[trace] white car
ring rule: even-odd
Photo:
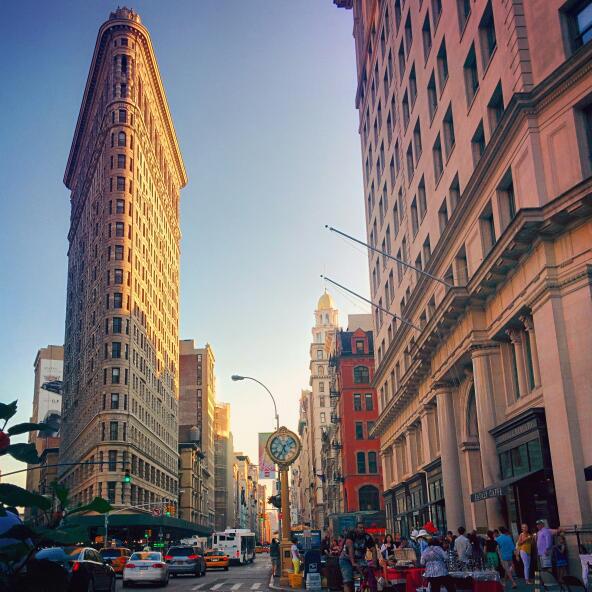
[[[133,553],[124,567],[123,572],[123,587],[128,587],[133,584],[138,583],[146,583],[150,582],[157,583],[163,586],[168,585],[169,579],[169,569],[160,552],[147,551]]]

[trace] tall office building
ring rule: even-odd
[[[60,462],[95,461],[107,464],[61,468],[60,479],[69,486],[75,502],[85,502],[99,494],[117,506],[149,504],[176,496],[178,488],[178,392],[179,214],[180,189],[188,182],[150,37],[138,14],[126,8],[117,8],[99,30],[64,179],[65,184],[71,191],[71,222],[69,234],[67,302],[65,334],[63,414]],[[132,473],[132,483],[123,483],[124,467]]]
[[[430,518],[440,529],[506,524],[514,531],[541,518],[553,525],[592,523],[592,490],[586,480],[592,465],[591,399],[588,375],[592,362],[591,240],[592,136],[592,2],[477,0],[467,1],[335,0],[336,5],[353,9],[358,83],[356,96],[363,161],[367,239],[372,246],[434,276],[422,275],[375,251],[369,254],[372,300],[400,318],[374,311],[376,366],[374,381],[379,394],[380,413],[373,434],[380,437],[388,528],[403,534]]]
[[[235,508],[233,492],[233,466],[234,458],[233,435],[230,429],[230,403],[217,403],[215,409],[215,493],[214,497],[215,507],[215,529],[220,532],[228,527],[235,527]]]
[[[187,432],[193,428],[198,428],[200,451],[205,457],[202,463],[202,491],[203,491],[201,524],[214,527],[215,485],[214,467],[215,463],[215,416],[216,396],[215,357],[211,346],[207,344],[202,348],[196,348],[193,340],[180,340],[179,347],[180,385],[179,390],[179,431],[184,439]]]

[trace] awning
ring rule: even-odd
[[[470,501],[474,503],[488,499],[505,496],[507,493],[507,488],[511,485],[536,473],[542,472],[541,468],[536,470],[529,472],[503,480],[497,483],[477,492],[471,493],[470,497]]]

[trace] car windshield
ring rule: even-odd
[[[190,547],[174,547],[170,549],[169,550],[168,555],[187,556],[195,554],[194,548]]]
[[[138,552],[131,555],[130,561],[161,561],[162,559],[161,553],[157,552]]]
[[[216,549],[212,550],[211,550],[206,553],[206,556],[220,556],[225,554],[221,551]]]
[[[116,558],[121,556],[122,554],[121,550],[117,549],[102,549],[100,552],[102,557],[105,558]]]
[[[36,559],[44,559],[52,561],[60,561],[71,558],[75,558],[81,553],[82,549],[81,547],[55,547],[41,550],[36,555]]]

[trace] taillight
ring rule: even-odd
[[[166,561],[171,561],[173,558],[173,556],[169,555],[165,555],[165,557],[164,557]]]
[[[131,569],[136,567],[135,564],[128,562],[125,566],[126,569]]]
[[[199,558],[199,555],[193,554],[191,555],[189,555],[188,558],[190,560],[195,560]]]
[[[161,563],[156,563],[152,564],[152,566],[153,568],[162,569],[165,567],[165,564]]]
[[[80,569],[80,563],[76,561],[75,563],[74,561],[72,568],[72,572],[78,572]]]
[[[240,557],[240,553],[237,549],[236,553],[236,557]]]

